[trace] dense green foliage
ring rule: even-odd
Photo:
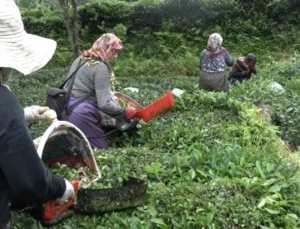
[[[271,60],[274,52],[287,52],[300,49],[299,36],[300,32],[297,26],[300,22],[298,12],[300,7],[298,2],[290,0],[282,1],[254,1],[228,0],[224,1],[210,0],[166,0],[162,1],[152,0],[142,0],[132,3],[114,0],[114,1],[97,0],[79,7],[80,25],[81,25],[80,34],[83,49],[89,48],[94,40],[104,33],[109,32],[114,32],[123,39],[126,49],[122,54],[117,66],[120,75],[126,76],[144,74],[155,75],[161,70],[172,69],[171,74],[195,75],[197,68],[197,58],[201,50],[205,48],[208,35],[213,32],[220,32],[224,38],[224,46],[231,52],[239,54],[256,53],[263,60]],[[62,16],[53,7],[49,8],[42,7],[37,9],[23,9],[22,14],[26,29],[32,33],[52,38],[58,41],[58,50],[48,67],[62,66],[69,66],[72,57]],[[139,66],[144,66],[142,72]]]
[[[129,175],[148,180],[149,186],[146,204],[135,209],[92,216],[77,215],[53,228],[84,228],[88,229],[121,228],[207,228],[263,228],[299,228],[300,216],[299,206],[300,180],[299,166],[300,124],[300,69],[299,42],[300,5],[297,0],[250,0],[155,0],[121,1],[96,0],[92,1],[80,1],[80,36],[83,48],[89,48],[94,40],[104,32],[114,32],[123,40],[126,48],[114,64],[118,83],[116,89],[130,95],[145,106],[164,93],[167,89],[180,88],[187,92],[180,98],[176,98],[176,108],[147,123],[142,123],[142,127],[135,135],[117,134],[108,139],[111,147],[108,151],[94,151],[95,156],[103,175],[103,185],[107,187],[116,186]],[[11,87],[23,105],[44,104],[46,89],[64,82],[72,58],[64,22],[60,13],[50,1],[19,0],[25,25],[28,32],[55,39],[58,43],[58,49],[46,70],[41,70],[24,79],[16,73],[10,82]],[[206,92],[197,90],[198,56],[201,50],[205,48],[208,35],[213,32],[220,32],[224,38],[224,45],[235,57],[252,52],[258,54],[258,73],[252,80],[231,89],[229,94]],[[13,213],[13,229],[42,228],[39,224],[27,215]],[[34,138],[42,134],[49,123],[36,123],[29,126]],[[59,166],[51,169],[56,173],[71,178],[71,174]],[[129,86],[139,88],[141,92],[131,94],[123,89]],[[275,82],[280,83],[285,90],[274,90],[271,85]],[[285,61],[293,53],[291,60]]]
[[[250,81],[232,88],[229,94],[206,92],[197,90],[197,78],[184,76],[168,76],[162,75],[150,76],[118,77],[118,90],[126,92],[123,88],[130,86],[137,87],[142,91],[130,95],[145,106],[168,89],[180,88],[186,91],[182,98],[176,98],[176,107],[165,114],[147,123],[142,123],[142,127],[135,136],[117,135],[109,139],[111,147],[108,151],[94,151],[95,157],[102,171],[104,184],[117,184],[129,175],[145,179],[150,183],[146,204],[135,209],[92,216],[77,215],[53,228],[189,228],[298,228],[300,214],[299,209],[300,174],[298,170],[298,151],[291,153],[279,136],[296,146],[300,135],[298,126],[299,88],[299,71],[298,66],[300,58],[297,52],[290,61],[285,63],[273,62]],[[45,89],[61,80],[61,75],[66,74],[67,69],[58,69],[51,71],[42,70],[28,78],[14,77],[11,81],[12,88],[21,100],[22,105],[43,104]],[[41,228],[25,214],[14,214],[13,228]],[[36,137],[46,128],[47,124],[33,124],[30,129]],[[263,104],[269,107],[270,121],[267,116],[262,116],[256,105]],[[275,80],[282,84],[285,90],[284,92],[273,90],[269,85]]]

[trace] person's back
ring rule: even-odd
[[[232,58],[229,54],[227,50],[224,48],[222,48],[218,53],[214,53],[214,54],[207,52],[207,50],[205,48],[202,52],[200,56],[201,61],[200,62],[201,67],[200,65],[202,71],[207,72],[225,72],[227,66],[232,66],[233,62]]]
[[[6,223],[9,218],[9,205],[11,198],[18,200],[22,199],[27,203],[43,203],[49,199],[56,199],[62,196],[66,188],[64,179],[57,177],[49,172],[45,167],[37,154],[24,117],[24,113],[17,99],[7,87],[0,84],[0,121],[0,143],[1,147],[0,156],[0,225]]]
[[[114,85],[114,75],[110,63],[118,56],[118,52],[123,49],[123,46],[120,39],[112,33],[104,34],[95,41],[90,49],[83,52],[81,56],[76,59],[72,65],[69,72],[69,76],[78,69],[75,75],[74,83],[72,86],[70,100],[68,106],[70,109],[75,103],[76,107],[64,118],[79,128],[87,137],[93,149],[94,148],[104,149],[108,148],[106,141],[104,132],[102,128],[104,124],[109,124],[108,120],[112,120],[111,124],[117,120],[130,120],[136,112],[133,107],[121,107],[113,99],[111,92],[115,90]],[[71,86],[69,82],[64,88],[70,90]]]
[[[68,75],[72,74],[82,63],[83,66],[79,68],[76,74],[75,73],[75,78],[73,86],[71,92],[71,97],[80,98],[90,94],[90,96],[86,99],[88,100],[97,106],[99,106],[99,109],[106,111],[110,113],[112,112],[117,115],[121,115],[125,110],[115,106],[110,103],[110,97],[107,97],[107,94],[110,95],[110,88],[106,86],[109,81],[110,70],[108,65],[107,65],[102,61],[97,61],[95,64],[89,65],[84,64],[86,62],[79,56],[72,64]],[[70,87],[67,83],[66,88]]]
[[[112,70],[109,65],[104,62],[99,60],[91,61],[87,65],[86,60],[81,59],[83,57],[78,57],[71,66],[68,76],[69,76],[81,65],[74,77],[75,77],[71,92],[70,105],[75,103],[82,97],[87,98],[79,104],[77,108],[75,108],[73,112],[73,118],[75,114],[83,117],[87,114],[95,113],[93,120],[100,120],[102,126],[111,126],[115,127],[116,118],[121,118],[124,116],[125,108],[119,106],[112,98],[109,85],[111,81],[110,75]],[[96,137],[95,133],[99,130],[87,131],[86,125],[81,127],[81,128],[88,137],[94,138]],[[76,125],[76,124],[69,116],[65,119]],[[97,147],[107,148],[104,143],[102,144],[97,144]],[[93,140],[90,139],[90,143],[94,146]],[[70,87],[68,83],[65,87],[66,89]],[[81,126],[77,122],[77,127]],[[100,134],[104,136],[104,133]],[[98,135],[98,140],[100,136]]]
[[[2,140],[1,136],[4,134],[7,127],[11,122],[14,118],[11,114],[13,110],[20,110],[20,107],[17,106],[15,100],[16,100],[14,97],[5,86],[0,84],[0,108],[2,112],[0,112],[0,146],[2,141]],[[1,161],[2,156],[5,152],[1,149],[0,154],[0,228],[5,228],[10,218],[9,204],[10,200],[9,186],[8,182],[5,178],[4,174],[1,168],[2,160]]]
[[[208,41],[207,48],[202,51],[200,55],[200,62],[199,66],[200,70],[199,85],[199,89],[202,89],[212,91],[222,91],[227,92],[229,88],[227,78],[225,72],[226,66],[232,66],[234,61],[226,49],[222,47],[223,38],[219,34],[215,33],[210,36]]]

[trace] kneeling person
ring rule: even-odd
[[[236,83],[237,81],[241,83],[246,80],[248,80],[250,79],[252,74],[256,74],[256,59],[257,61],[256,55],[252,54],[249,54],[245,57],[239,57],[234,64],[231,69],[228,80],[232,85]]]

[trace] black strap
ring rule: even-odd
[[[92,95],[93,91],[90,92],[90,93],[82,97],[76,102],[71,106],[66,109],[67,114],[70,114],[79,104]],[[69,97],[74,83],[75,77],[73,77],[68,89],[66,96],[68,96]],[[64,86],[69,79],[71,79],[71,78],[79,69],[84,63],[83,64],[79,66],[80,62],[79,62],[78,66],[75,72],[69,77],[68,78],[62,85],[62,87]],[[103,61],[99,59],[99,61],[103,62],[108,68],[110,70],[109,66]]]
[[[85,63],[84,63],[80,65],[81,61],[82,60],[80,60],[76,69],[63,83],[59,88],[63,89],[63,88],[65,85],[77,72]],[[71,91],[74,82],[75,76],[72,80],[70,87],[69,87]]]
[[[66,96],[68,98],[70,98],[71,92],[75,79],[75,75],[80,68],[85,64],[85,62],[81,64],[81,59],[78,64],[78,66],[76,70],[68,77],[60,87],[62,90],[63,88],[67,82],[71,79],[70,84],[71,85],[68,85]],[[90,96],[91,93],[82,98],[70,107],[66,109],[67,114],[71,113],[76,106],[80,104],[83,100]]]

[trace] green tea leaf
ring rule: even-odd
[[[258,209],[259,208],[263,207],[266,203],[266,201],[264,197],[258,205]]]
[[[264,208],[265,210],[271,214],[278,214],[281,212],[277,210],[273,210],[268,208]]]

